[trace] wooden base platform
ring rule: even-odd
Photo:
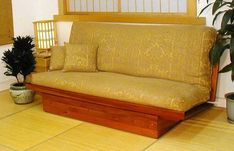
[[[27,87],[38,92],[42,95],[43,103],[43,107],[45,111],[56,114],[81,120],[109,127],[126,131],[138,134],[155,138],[159,137],[165,133],[171,128],[181,121],[195,113],[204,109],[211,106],[210,104],[206,103],[199,106],[195,108],[188,112],[183,112],[155,107],[143,105],[136,104],[123,101],[88,95],[55,89],[38,85],[28,84]]]

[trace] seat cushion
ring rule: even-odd
[[[181,111],[186,111],[197,105],[201,104],[202,102],[206,102],[209,98],[209,92],[203,87],[197,85],[187,84],[186,83],[160,79],[138,77],[108,72],[95,72],[91,73],[83,72],[72,72],[66,73],[59,71],[50,71],[52,72],[36,73],[32,75],[31,83],[34,84],[60,89],[75,92],[115,99],[135,103],[159,107]]]
[[[85,23],[75,22],[72,28],[70,40],[71,43],[85,43],[89,42],[94,43],[98,43],[99,47],[98,54],[98,60],[97,65],[99,70],[109,72],[123,73],[125,74],[139,76],[160,78],[194,84],[198,84],[207,88],[210,89],[210,85],[211,67],[209,61],[209,52],[212,47],[216,37],[216,31],[210,27],[191,25],[154,25],[132,24],[121,24],[99,23]]]

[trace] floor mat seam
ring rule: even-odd
[[[0,120],[2,120],[10,117],[14,115],[22,112],[27,110],[31,109],[31,108],[41,104],[42,103],[37,103],[39,104],[35,104],[27,108],[14,113],[7,115],[3,117],[0,117]]]
[[[83,123],[84,122],[80,123],[64,131],[62,131],[62,132],[47,139],[41,142],[29,147],[23,151],[27,151],[35,147],[47,142],[52,139],[57,137],[73,129],[83,124]]]

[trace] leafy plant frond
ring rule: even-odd
[[[212,25],[214,25],[214,24],[217,19],[221,14],[225,13],[225,11],[221,11],[219,12],[215,15],[215,16],[213,20]]]
[[[220,0],[218,0],[214,2],[212,10],[212,12],[213,16],[220,7],[221,4],[222,6],[222,1]]]
[[[222,20],[221,25],[221,29],[224,29],[225,27],[231,19],[232,15],[233,15],[233,11],[231,10],[229,10],[225,12],[223,17]]]
[[[213,21],[213,25],[219,19],[221,19],[220,26],[221,24],[221,28],[217,31],[218,37],[215,43],[215,44],[210,52],[210,60],[212,64],[216,64],[220,62],[219,61],[222,55],[225,50],[230,50],[230,59],[231,63],[230,63],[220,70],[220,73],[227,72],[231,71],[231,78],[234,82],[234,0],[217,0],[210,2],[210,0],[207,0],[207,6],[203,9],[202,10],[200,14],[204,12],[207,8],[212,6],[212,13],[214,16]]]
[[[214,2],[209,4],[200,11],[199,16],[209,7],[214,4]]]
[[[225,50],[229,49],[229,45],[223,46],[223,42],[217,42],[213,47],[211,51],[210,52],[210,58],[211,64],[215,65],[215,64],[219,63],[219,60]]]
[[[223,73],[231,71],[234,65],[231,63],[229,64],[219,71],[219,73]]]
[[[17,80],[18,84],[20,82],[18,78],[19,73],[20,74],[24,76],[23,82],[24,84],[26,76],[30,74],[35,68],[35,64],[36,64],[34,55],[33,54],[33,49],[34,47],[33,40],[34,39],[29,36],[22,37],[18,36],[20,37],[13,38],[13,46],[11,50],[8,50],[3,53],[3,57],[1,59],[5,64],[6,71],[4,74],[7,76],[14,76]]]
[[[233,62],[234,64],[234,33],[231,37],[230,42],[230,52],[231,62]]]

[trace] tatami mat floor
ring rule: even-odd
[[[225,110],[221,108],[214,108],[207,110],[188,120],[181,123],[165,135],[159,139],[154,139],[121,131],[81,121],[50,114],[43,111],[40,103],[41,99],[40,96],[36,96],[34,103],[26,105],[15,105],[11,99],[8,91],[2,91],[0,94],[0,151],[217,151],[234,151],[234,125],[227,123],[226,118]]]

